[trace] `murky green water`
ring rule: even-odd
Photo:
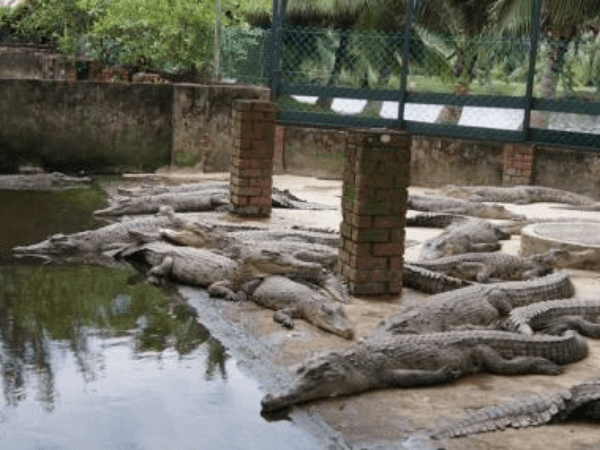
[[[173,307],[170,296],[148,284],[129,266],[108,267],[84,265],[46,265],[34,260],[19,260],[12,257],[10,250],[15,245],[37,242],[56,232],[69,233],[101,225],[92,219],[91,212],[101,206],[102,196],[99,191],[78,189],[54,193],[32,192],[0,192],[0,230],[4,238],[0,241],[0,364],[2,392],[0,399],[0,449],[146,449],[263,449],[294,450],[319,448],[318,444],[308,434],[286,422],[267,423],[260,415],[261,393],[255,382],[242,374],[221,344],[210,336],[184,306]]]

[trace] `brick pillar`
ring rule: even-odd
[[[277,113],[277,106],[269,101],[253,100],[235,100],[233,111],[233,148],[230,167],[230,185],[231,203],[236,214],[248,216],[268,216],[271,212],[274,137],[275,121]]]
[[[338,263],[342,277],[348,282],[350,292],[354,295],[371,295],[400,294],[402,286],[402,271],[404,247],[404,230],[407,195],[407,187],[409,183],[411,137],[406,133],[383,129],[351,129],[348,133],[346,149],[346,162],[344,170],[342,203],[343,215]]]
[[[533,169],[535,149],[533,145],[519,144],[505,144],[503,152],[503,168],[502,181],[503,185],[511,186],[518,185],[526,185],[531,184],[533,175]]]

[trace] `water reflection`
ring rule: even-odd
[[[196,311],[173,295],[146,283],[145,278],[129,265],[110,267],[87,265],[43,265],[11,259],[10,250],[14,245],[35,242],[55,232],[73,232],[92,227],[91,211],[97,208],[90,193],[83,194],[89,204],[74,196],[63,197],[57,204],[52,195],[43,193],[6,193],[0,191],[0,217],[7,230],[0,248],[0,366],[3,397],[0,406],[0,449],[41,449],[42,448],[103,450],[108,448],[167,449],[263,449],[294,450],[319,447],[312,438],[288,423],[269,424],[260,417],[260,392],[255,382],[242,375],[219,341],[215,340],[199,322]]]

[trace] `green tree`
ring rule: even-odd
[[[564,68],[565,56],[568,50],[570,41],[583,31],[598,25],[600,17],[600,2],[596,0],[542,0],[541,17],[541,31],[546,40],[546,55],[548,64],[542,77],[541,88],[542,97],[550,99],[556,98],[559,77]],[[531,12],[534,0],[496,0],[491,9],[492,16],[497,24],[497,29],[504,31],[523,30],[528,32],[531,28]],[[548,114],[533,110],[531,123],[533,127],[547,128]]]
[[[186,0],[116,0],[109,3],[103,16],[94,24],[93,35],[97,38],[109,36],[116,40],[122,50],[119,57],[121,63],[134,65],[141,69],[158,69],[174,72],[189,70],[194,74],[199,70],[210,72],[213,47],[213,38],[215,14],[213,1]]]

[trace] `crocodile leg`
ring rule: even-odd
[[[285,327],[290,329],[294,328],[294,323],[293,319],[297,317],[297,312],[295,308],[286,308],[288,309],[283,309],[273,312],[273,320],[278,323],[279,323]]]
[[[579,316],[562,316],[552,321],[552,322],[543,330],[549,334],[561,334],[569,329],[577,331],[581,335],[589,337],[600,337],[600,324],[589,321]]]
[[[168,277],[171,273],[174,261],[172,256],[165,256],[160,264],[154,266],[149,270],[148,274],[148,278],[150,282],[154,283],[158,283],[159,279]]]
[[[519,357],[508,360],[502,357],[497,351],[486,345],[479,345],[473,349],[471,355],[477,363],[487,371],[494,374],[507,375],[523,374],[527,373],[532,374],[540,374],[557,375],[563,372],[563,368],[559,365],[545,358],[539,357]]]
[[[243,299],[235,293],[229,280],[212,283],[208,288],[209,295],[216,297],[223,298],[229,301],[238,301]]]

